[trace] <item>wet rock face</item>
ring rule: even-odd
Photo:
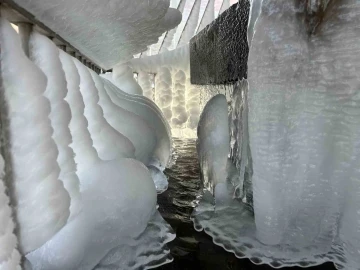
[[[222,14],[211,24],[204,29],[197,35],[190,40],[190,56],[191,78],[191,83],[203,85],[214,84],[222,84],[235,81],[240,78],[246,78],[247,74],[247,60],[249,50],[247,40],[247,31],[250,6],[249,0],[241,1],[236,5],[234,5]]]

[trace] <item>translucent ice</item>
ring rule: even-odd
[[[213,192],[216,184],[225,182],[226,178],[226,165],[229,152],[229,131],[227,117],[227,103],[224,95],[219,94],[213,97],[206,105],[200,117],[198,128],[198,135],[197,148],[204,186],[211,192]]]
[[[151,165],[147,167],[149,168],[148,169],[154,182],[157,192],[157,193],[161,193],[167,190],[168,186],[168,182],[167,177],[163,172],[162,170],[155,166]]]
[[[59,179],[60,169],[57,163],[58,149],[52,137],[53,131],[49,118],[50,110],[50,103],[43,95],[46,88],[46,76],[25,55],[22,49],[19,36],[7,21],[2,18],[0,22],[1,58],[1,72],[5,94],[5,99],[8,109],[9,135],[7,147],[10,151],[12,171],[10,190],[14,196],[13,201],[16,208],[16,219],[18,226],[18,234],[21,251],[25,254],[41,246],[64,226],[69,216],[70,197]],[[18,78],[21,73],[21,79]]]

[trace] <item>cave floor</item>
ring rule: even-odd
[[[171,169],[164,170],[169,179],[169,186],[168,190],[158,196],[159,211],[167,222],[170,224],[176,233],[176,239],[168,244],[175,261],[158,268],[162,270],[186,270],[190,269],[203,270],[225,270],[229,269],[244,270],[267,270],[274,269],[267,265],[256,265],[247,259],[238,259],[231,253],[227,252],[222,248],[214,244],[210,236],[203,232],[197,232],[193,227],[190,217],[193,210],[196,205],[196,200],[201,191],[200,174],[196,151],[195,139],[174,139],[174,143],[176,162]],[[319,266],[306,268],[312,270],[331,270],[335,269],[332,263],[327,263]],[[294,270],[303,268],[294,267],[292,268],[281,268]]]

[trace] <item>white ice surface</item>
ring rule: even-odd
[[[155,0],[151,1],[145,0],[105,0],[100,3],[96,0],[66,0],[62,1],[54,0],[34,0],[30,1],[26,0],[15,0],[14,2],[35,16],[36,19],[43,23],[70,43],[88,57],[105,69],[111,68],[121,61],[131,59],[132,55],[146,50],[147,46],[157,42],[162,33],[173,28],[179,24],[181,20],[181,13],[175,9],[169,7],[169,0]]]
[[[54,132],[52,136],[57,146],[59,154],[57,159],[60,169],[60,173],[59,178],[63,183],[71,198],[70,213],[69,220],[76,216],[81,209],[81,197],[79,189],[79,180],[76,174],[76,164],[74,158],[74,151],[68,146],[72,143],[72,139],[69,127],[71,116],[71,111],[69,105],[64,99],[67,93],[67,86],[65,76],[59,57],[59,50],[48,38],[33,31],[31,35],[29,47],[30,54],[30,58],[42,71],[47,77],[47,84],[44,96],[50,101],[51,111],[49,116]]]
[[[17,249],[18,242],[15,234],[14,233],[15,225],[12,216],[12,210],[9,204],[10,204],[9,198],[6,192],[7,192],[4,183],[5,171],[4,173],[5,164],[2,155],[0,155],[0,270],[21,270],[20,263],[21,256]]]
[[[69,216],[70,198],[62,183],[59,179],[60,169],[57,163],[58,149],[52,137],[53,131],[49,118],[50,110],[50,103],[44,96],[47,81],[45,76],[38,67],[31,62],[25,55],[22,49],[19,36],[6,20],[1,19],[0,31],[1,49],[1,72],[5,94],[5,99],[8,109],[9,133],[10,137],[7,147],[11,157],[12,165],[12,179],[10,187],[16,209],[16,219],[18,226],[18,234],[21,251],[25,254],[39,247],[60,230],[65,224]]]

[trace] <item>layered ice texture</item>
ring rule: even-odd
[[[360,269],[360,197],[359,142],[360,112],[359,45],[356,41],[360,35],[359,24],[360,1],[334,1],[329,5],[318,5],[313,1],[313,5],[292,1],[262,0],[253,2],[254,8],[251,13],[258,18],[250,18],[249,40],[251,44],[248,65],[248,84],[242,81],[243,93],[249,93],[240,99],[246,103],[243,111],[239,102],[234,99],[236,118],[230,117],[237,129],[234,138],[236,145],[235,166],[228,170],[228,181],[215,186],[215,198],[206,192],[193,216],[196,229],[205,231],[212,236],[215,243],[234,253],[239,258],[246,257],[258,264],[267,263],[273,267],[296,266],[308,267],[330,261],[334,262],[338,269]],[[253,202],[246,200],[246,194],[232,199],[236,187],[235,183],[242,183],[243,190],[251,188]],[[249,152],[244,152],[247,142],[246,132],[242,131],[246,124],[246,108],[248,108],[248,126]],[[246,173],[252,174],[246,179]]]
[[[43,270],[62,269],[108,269],[114,267],[121,269],[147,269],[172,261],[166,244],[175,237],[170,227],[161,217],[156,208],[156,190],[154,180],[160,191],[166,189],[167,183],[162,172],[170,160],[171,146],[168,126],[159,109],[146,98],[124,93],[109,81],[98,76],[72,57],[61,51],[47,38],[37,33],[32,33],[30,40],[30,60],[22,50],[19,37],[7,21],[1,20],[0,34],[1,46],[1,72],[5,93],[4,103],[8,109],[6,121],[10,132],[5,147],[11,158],[11,182],[7,181],[12,204],[16,207],[15,220],[19,226],[18,237],[21,251],[25,257],[25,269]],[[8,200],[3,198],[0,209],[4,209],[1,221],[7,225],[4,239],[9,239],[7,249],[1,249],[0,262],[4,261],[2,255],[3,250],[12,256],[6,261],[15,267],[5,269],[17,269],[16,237],[12,233]],[[129,256],[129,250],[134,251],[133,256]]]
[[[126,61],[132,58],[132,55],[146,50],[148,45],[155,44],[162,33],[173,28],[179,24],[181,20],[181,13],[177,10],[169,7],[169,0],[156,0],[152,1],[144,0],[108,0],[102,1],[101,6],[97,0],[77,0],[79,1],[67,0],[63,1],[51,0],[44,1],[40,0],[15,0],[14,2],[29,12],[39,21],[61,36],[85,55],[94,61],[104,69],[109,69],[116,65],[121,61]]]

